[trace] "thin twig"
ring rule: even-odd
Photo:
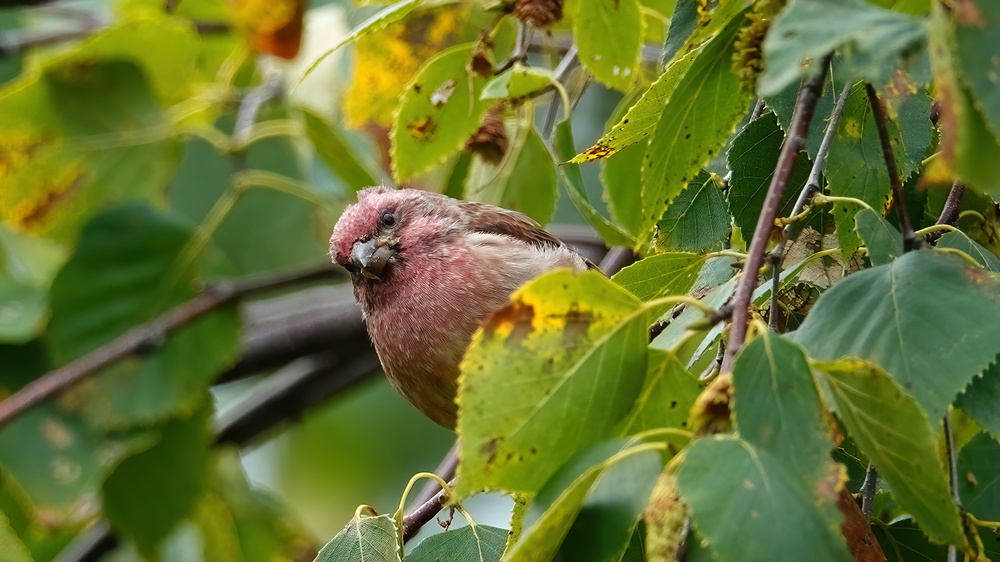
[[[865,87],[879,135],[882,151],[893,192],[893,200],[897,211],[903,239],[903,253],[907,252],[919,246],[921,240],[915,235],[906,204],[903,187],[896,164],[888,132],[887,117],[884,105],[871,83],[866,83]]]
[[[233,142],[237,147],[243,147],[247,142],[250,133],[264,104],[279,95],[282,90],[283,80],[280,74],[274,73],[265,78],[263,82],[245,95],[240,103],[234,125]]]
[[[579,61],[577,57],[578,49],[575,43],[569,47],[566,53],[557,66],[554,72],[556,79],[561,83],[565,81],[571,71],[575,68]],[[542,129],[542,138],[548,138],[554,127],[558,110],[562,100],[560,95],[554,95],[548,107],[544,123]]]
[[[242,281],[218,283],[210,286],[201,294],[169,310],[150,322],[135,327],[108,343],[75,360],[32,381],[0,403],[0,430],[19,416],[45,400],[71,387],[104,368],[143,349],[155,348],[164,342],[168,334],[215,310],[247,297],[282,288],[332,278],[340,273],[330,265],[318,269],[263,278],[256,276]]]
[[[763,264],[765,250],[789,179],[799,153],[805,142],[816,103],[821,94],[832,54],[827,54],[820,65],[820,72],[805,83],[799,92],[792,121],[782,147],[772,179],[749,247],[747,260],[733,299],[733,320],[722,371],[727,373],[731,368],[734,357],[745,340],[747,325],[747,315],[752,294],[757,282],[759,270]]]
[[[630,248],[622,246],[616,246],[609,251],[599,265],[599,269],[606,275],[610,277],[626,266],[636,262],[636,254]]]
[[[430,499],[419,506],[403,518],[403,539],[404,543],[410,539],[428,522],[441,510],[448,499],[448,493],[442,488]]]
[[[511,68],[517,63],[524,64],[527,60],[527,56],[531,43],[532,27],[523,22],[519,22],[514,50],[509,58],[505,61],[495,70],[495,74],[500,74]]]
[[[965,184],[959,181],[955,181],[952,185],[941,213],[935,224],[945,224],[954,225],[959,216],[959,211],[964,197],[965,189]]]
[[[821,190],[819,183],[821,174],[832,139],[842,116],[851,90],[851,84],[847,83],[843,88],[838,98],[828,123],[809,176],[796,201],[790,216],[795,217],[802,213],[814,194]],[[784,252],[794,227],[793,225],[786,225],[783,230],[782,238],[772,251],[770,261],[773,268],[773,274],[772,301],[769,322],[771,330],[778,331],[777,321],[778,289],[780,278],[780,265],[784,257]]]
[[[950,413],[946,412],[943,418],[943,432],[944,432],[949,475],[949,482],[953,500],[956,506],[961,506],[961,499],[958,478],[957,457],[957,453],[954,441],[954,437],[951,425]],[[957,549],[955,545],[949,544],[947,554],[948,562],[957,562]]]
[[[873,506],[873,501],[877,488],[878,470],[873,464],[869,463],[866,471],[866,475],[859,492],[861,500],[861,508],[866,524],[871,524]]]

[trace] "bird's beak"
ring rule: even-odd
[[[385,267],[390,259],[395,255],[395,251],[387,245],[375,239],[362,242],[358,242],[354,244],[351,255],[351,260],[361,273],[367,278],[375,280],[380,280]]]

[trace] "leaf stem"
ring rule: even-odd
[[[961,231],[957,228],[947,223],[938,223],[913,232],[916,236],[925,236],[932,233],[944,231],[951,232]]]
[[[888,131],[888,120],[884,104],[871,84],[866,82],[865,87],[880,139],[883,156],[893,193],[893,199],[897,212],[903,238],[903,253],[908,252],[920,246],[922,240],[915,235],[907,207],[901,179],[897,167]]]
[[[831,196],[819,193],[817,193],[812,199],[814,204],[819,205],[842,203],[857,205],[874,212],[879,213],[873,207],[866,202],[858,198],[839,196]]]
[[[729,340],[722,366],[722,372],[728,372],[737,353],[745,340],[747,325],[747,313],[754,288],[757,284],[758,274],[763,263],[767,244],[786,188],[799,153],[805,142],[816,104],[822,92],[822,87],[829,69],[832,53],[825,55],[820,65],[820,72],[805,83],[799,91],[794,114],[780,153],[776,166],[749,248],[747,261],[733,299],[733,317]]]

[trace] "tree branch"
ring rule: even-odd
[[[964,197],[965,189],[965,184],[959,181],[955,181],[952,185],[941,213],[935,224],[945,224],[954,225],[958,218],[960,208]]]
[[[877,488],[878,470],[870,461],[866,471],[866,475],[859,492],[861,503],[861,508],[866,524],[871,524],[873,505],[873,499]]]
[[[893,199],[897,211],[903,239],[903,249],[904,253],[918,247],[921,240],[916,236],[910,219],[901,182],[888,133],[886,111],[882,101],[871,84],[867,82],[865,86],[880,139],[882,151],[893,192]]]
[[[106,367],[141,350],[157,347],[163,343],[168,334],[215,310],[245,298],[265,292],[316,281],[335,278],[340,273],[331,266],[302,272],[265,277],[255,276],[245,280],[233,282],[221,282],[210,286],[201,294],[171,309],[148,323],[135,327],[108,343],[73,361],[34,380],[7,398],[0,402],[0,429],[39,403],[69,388]]]
[[[723,373],[731,370],[733,359],[745,340],[747,325],[747,315],[753,290],[756,286],[765,251],[783,195],[799,152],[804,145],[816,103],[820,96],[832,54],[827,54],[820,63],[820,72],[805,83],[799,91],[794,114],[780,153],[774,173],[749,247],[747,260],[733,299],[733,320],[722,368]]]
[[[403,517],[403,543],[407,542],[428,522],[435,517],[438,512],[440,512],[448,498],[448,493],[441,488],[432,498],[420,505],[410,513]]]
[[[851,84],[847,83],[843,88],[837,100],[828,123],[809,176],[799,195],[789,216],[794,217],[802,213],[814,194],[821,191],[819,181],[833,135],[842,116],[851,90]],[[789,224],[784,227],[781,240],[771,252],[770,259],[773,269],[773,282],[771,300],[771,310],[769,318],[769,325],[772,330],[777,331],[777,306],[778,306],[781,264],[784,257],[784,252],[791,235],[794,225]]]

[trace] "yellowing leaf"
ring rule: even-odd
[[[268,53],[287,59],[295,58],[300,47],[306,0],[236,0],[231,3],[234,19],[238,26],[248,37],[249,43],[255,51]]]
[[[612,435],[634,402],[646,373],[646,337],[647,315],[636,298],[594,271],[576,276],[568,270],[558,270],[529,282],[512,296],[511,304],[494,315],[475,336],[461,366],[458,431],[461,436],[459,494],[461,498],[481,489],[498,488],[518,492],[535,492],[575,451]]]

